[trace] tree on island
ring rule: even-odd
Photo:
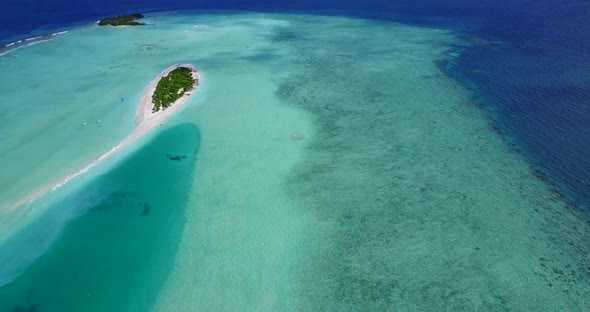
[[[141,23],[136,21],[138,19],[144,18],[143,14],[135,13],[134,14],[126,15],[120,15],[115,17],[111,17],[105,18],[99,21],[98,25],[101,26],[111,25],[114,26],[125,26],[123,25],[132,26],[145,25],[145,23]]]
[[[191,69],[186,67],[178,67],[170,72],[169,74],[161,78],[157,85],[152,98],[154,105],[153,111],[156,112],[168,107],[173,103],[180,98],[187,92],[191,91],[195,86],[197,82],[193,77]]]

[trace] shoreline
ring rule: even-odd
[[[201,77],[199,72],[195,66],[191,64],[175,64],[165,69],[159,74],[145,87],[141,97],[136,111],[135,118],[136,127],[129,135],[116,145],[83,168],[68,176],[58,182],[40,188],[27,197],[20,200],[9,205],[6,210],[12,210],[24,205],[31,203],[47,193],[54,191],[68,182],[86,172],[99,163],[127,146],[147,133],[153,128],[160,124],[187,102],[191,95],[195,92],[199,85]],[[167,108],[163,109],[158,112],[152,112],[153,103],[152,102],[152,96],[160,79],[178,67],[187,67],[191,69],[193,77],[196,81],[195,88],[177,100]]]

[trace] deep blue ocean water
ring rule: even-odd
[[[498,128],[516,148],[530,159],[542,176],[546,176],[568,197],[584,207],[590,207],[590,76],[590,2],[579,0],[522,0],[506,1],[436,0],[403,1],[399,0],[336,1],[332,0],[270,1],[239,0],[235,1],[176,0],[166,1],[107,0],[103,1],[76,0],[20,1],[2,1],[0,13],[0,42],[5,43],[31,35],[90,22],[106,15],[127,12],[150,12],[183,9],[207,9],[297,12],[338,14],[381,19],[391,19],[406,23],[449,28],[487,39],[491,44],[457,47],[462,52],[448,73],[473,90],[477,103],[488,109]]]

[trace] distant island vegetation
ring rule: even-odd
[[[137,22],[136,20],[144,17],[144,15],[138,13],[134,13],[134,14],[125,15],[121,15],[114,17],[110,17],[102,19],[98,22],[98,25],[101,26],[111,25],[114,26],[134,26],[145,25],[145,23]]]
[[[178,67],[170,72],[169,74],[161,78],[156,87],[152,98],[154,105],[153,111],[157,112],[168,107],[187,92],[192,91],[197,82],[193,75],[192,69],[187,67]]]

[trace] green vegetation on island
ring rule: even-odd
[[[98,25],[101,26],[111,25],[114,26],[132,26],[145,25],[145,23],[137,22],[136,20],[144,17],[143,15],[138,13],[133,13],[135,14],[125,15],[121,15],[114,17],[105,18],[99,21]]]
[[[170,72],[169,74],[161,78],[157,85],[152,98],[154,105],[153,111],[156,112],[168,107],[187,92],[192,90],[195,86],[197,82],[193,77],[191,68],[186,67],[178,67]]]

